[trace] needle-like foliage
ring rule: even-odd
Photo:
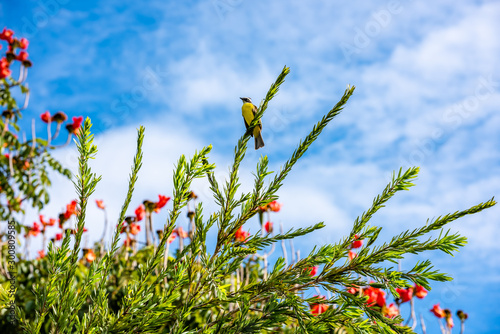
[[[315,248],[305,257],[289,262],[283,257],[277,258],[271,268],[262,265],[257,254],[276,243],[301,237],[326,226],[323,222],[275,234],[256,233],[243,241],[236,237],[238,231],[264,207],[277,198],[277,194],[293,167],[333,119],[340,114],[354,91],[354,87],[348,86],[340,99],[312,129],[277,173],[271,178],[266,155],[261,157],[256,167],[254,186],[249,192],[241,191],[238,174],[240,165],[245,156],[250,135],[285,80],[290,68],[285,67],[261,103],[255,118],[236,144],[233,161],[227,180],[221,185],[216,179],[209,157],[211,146],[205,147],[191,157],[180,156],[173,173],[172,206],[157,245],[145,247],[128,264],[122,261],[123,252],[119,252],[119,237],[142,162],[142,147],[144,128],[139,128],[137,150],[129,181],[129,188],[108,252],[85,269],[82,277],[75,277],[88,200],[100,178],[91,172],[88,162],[98,152],[92,141],[90,119],[86,120],[78,137],[79,169],[74,183],[79,199],[79,210],[77,228],[72,249],[68,233],[59,249],[51,244],[48,256],[48,279],[46,285],[34,287],[36,316],[28,318],[21,308],[17,309],[25,333],[264,333],[268,332],[329,333],[412,333],[412,328],[401,325],[402,317],[391,318],[384,316],[384,311],[367,302],[366,295],[347,290],[363,287],[384,288],[398,299],[397,288],[419,284],[430,290],[432,281],[445,281],[451,278],[435,269],[429,260],[416,263],[411,270],[403,271],[390,266],[406,255],[436,250],[451,254],[467,243],[465,237],[446,231],[444,226],[465,215],[479,212],[494,205],[493,199],[464,210],[422,223],[422,227],[402,233],[385,242],[378,238],[383,227],[369,226],[369,221],[396,193],[412,187],[419,170],[414,167],[394,173],[392,179],[368,210],[355,220],[351,232],[336,243]],[[168,256],[168,240],[190,200],[193,180],[207,178],[218,210],[207,215],[203,211],[203,205],[199,203],[190,217],[193,223],[189,243],[173,257]],[[348,260],[350,245],[357,239],[365,241],[355,258]],[[211,228],[217,228],[214,247],[207,247],[207,236]],[[329,293],[329,298],[312,297],[315,288]],[[318,275],[310,275],[310,267],[320,267]],[[323,304],[322,312],[315,314],[310,309]],[[124,265],[132,272],[127,274],[119,268]],[[429,233],[436,230],[441,231],[437,237]]]

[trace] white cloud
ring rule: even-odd
[[[172,167],[181,153],[188,155],[207,144],[215,144],[210,159],[218,165],[217,176],[222,182],[232,161],[233,148],[242,129],[239,96],[246,95],[260,101],[284,64],[291,66],[292,72],[263,119],[266,148],[258,151],[249,150],[241,169],[242,191],[250,189],[256,162],[261,154],[269,155],[271,169],[276,171],[316,122],[338,99],[348,83],[357,85],[356,92],[342,114],[333,121],[294,169],[279,193],[284,209],[271,217],[277,223],[282,222],[286,228],[307,226],[325,220],[326,229],[299,240],[296,245],[306,251],[312,246],[336,241],[346,234],[355,218],[368,208],[390,179],[390,173],[398,167],[419,164],[422,168],[415,187],[398,194],[370,222],[385,227],[381,239],[424,224],[426,219],[467,208],[498,194],[500,187],[498,154],[500,119],[496,114],[500,100],[499,87],[494,85],[490,94],[468,110],[465,106],[474,99],[483,79],[500,81],[497,76],[500,45],[495,33],[499,30],[499,3],[491,2],[458,4],[454,1],[439,1],[431,3],[404,2],[402,11],[392,16],[391,21],[348,61],[341,50],[341,43],[354,43],[357,31],[366,29],[377,11],[387,9],[387,3],[352,6],[321,2],[239,2],[220,19],[210,1],[189,8],[159,1],[153,3],[155,14],[166,16],[153,25],[132,31],[122,28],[134,26],[135,8],[115,14],[110,7],[101,10],[107,15],[94,14],[95,22],[79,32],[79,43],[67,47],[69,35],[51,42],[57,56],[49,55],[39,61],[40,69],[35,79],[41,82],[43,99],[52,101],[50,83],[75,75],[83,84],[72,86],[74,92],[66,96],[78,110],[86,111],[87,101],[99,103],[100,112],[124,121],[146,122],[144,162],[129,213],[144,199],[155,199],[158,194],[172,195]],[[135,147],[136,134],[134,127],[120,127],[97,136],[100,150],[93,167],[103,178],[94,197],[104,199],[108,206],[111,222],[115,223],[124,197]],[[499,252],[496,229],[500,209],[496,207],[453,223],[450,227],[468,237],[469,243],[459,256],[463,270],[483,264],[485,272],[498,271],[500,264],[493,255]],[[71,184],[57,181],[52,192],[53,203],[44,211],[50,216],[57,214],[68,201],[75,197]],[[145,88],[145,97],[124,116],[112,107],[114,101],[123,94],[129,94]],[[101,234],[102,214],[91,204],[88,223],[92,238],[97,239]],[[197,182],[194,187],[205,207],[205,217],[215,209],[205,182]],[[85,14],[62,12],[58,28],[71,26],[71,20]],[[444,272],[456,263],[439,254],[432,255]],[[103,47],[127,33],[131,43]],[[66,150],[57,155],[66,163],[74,162],[74,155]],[[149,68],[158,75],[157,84],[151,87],[143,82],[152,76]],[[158,227],[166,220],[164,212],[155,219]],[[94,87],[101,87],[104,93],[95,95]],[[156,17],[144,9],[141,14]],[[248,224],[255,231],[257,222]]]

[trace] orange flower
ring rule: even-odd
[[[170,199],[171,198],[166,196],[160,195],[158,195],[160,201],[156,202],[154,211],[157,213],[159,213],[161,209],[165,206]]]
[[[66,129],[67,129],[69,133],[73,134],[78,135],[79,131],[80,128],[83,121],[83,117],[81,116],[77,117],[72,117],[73,123],[70,123],[66,125]]]
[[[176,236],[176,235],[177,234],[173,233],[168,237],[167,242],[170,244],[175,240]]]
[[[140,225],[135,223],[131,223],[129,226],[130,230],[130,232],[132,235],[136,235],[139,234],[141,227]]]
[[[236,231],[235,236],[235,240],[240,242],[244,242],[250,235],[250,233],[246,231],[243,231],[242,226]]]
[[[128,238],[124,240],[124,246],[127,247],[131,246],[131,244],[132,244],[134,240],[132,238],[128,237],[126,237]]]
[[[264,228],[267,233],[271,233],[273,230],[273,223],[269,221],[264,224]]]
[[[389,318],[393,318],[399,315],[399,309],[394,305],[396,304],[392,303],[387,307],[384,307],[383,310],[384,317],[385,316]]]
[[[122,233],[125,233],[127,230],[127,224],[126,226],[124,221],[124,225],[123,223],[122,227],[120,231],[120,235]],[[116,226],[118,229],[119,225],[119,224],[117,224]]]
[[[353,294],[357,294],[359,290],[359,289],[355,287],[351,287],[347,289],[347,292]]]
[[[396,290],[400,296],[400,298],[402,303],[407,302],[412,299],[413,292],[413,288],[409,288],[405,289],[396,288]]]
[[[39,215],[39,218],[40,222],[42,225],[43,226],[47,225],[47,224],[43,215]]]
[[[32,227],[29,230],[28,235],[36,236],[41,232],[40,225],[36,222],[34,222]]]
[[[49,219],[49,222],[45,221],[45,219],[43,215],[39,215],[39,219],[42,225],[45,226],[54,226],[56,222],[56,219],[52,218]]]
[[[140,221],[144,219],[145,213],[145,207],[142,203],[135,211],[135,216],[136,214],[137,221]]]
[[[352,261],[357,255],[355,252],[351,251],[349,251],[348,255],[349,261]]]
[[[45,257],[45,251],[43,250],[39,250],[41,251],[38,251],[39,256],[35,259],[39,260]]]
[[[436,317],[441,318],[445,317],[445,313],[443,309],[440,308],[439,303],[437,305],[436,303],[430,311],[436,316]]]
[[[103,210],[105,209],[105,205],[103,204],[103,200],[96,200],[96,204],[98,208]]]
[[[96,258],[96,256],[92,249],[88,249],[86,252],[86,254],[84,255],[87,262],[93,262]]]
[[[274,212],[279,212],[281,208],[281,204],[276,201],[273,201],[269,203],[268,206],[269,209]]]
[[[355,240],[351,245],[351,248],[360,248],[362,246],[363,242],[363,240],[357,240],[360,237],[357,235],[356,234],[354,238]]]
[[[423,299],[428,293],[428,292],[424,287],[419,285],[415,285],[414,289],[415,291],[415,296],[420,299]]]
[[[188,237],[188,233],[181,227],[177,227],[179,228],[173,230],[173,232],[179,236],[181,238],[186,238]]]
[[[78,233],[78,229],[73,229],[72,231],[71,229],[71,234],[76,235]],[[85,232],[89,231],[88,230],[85,226],[83,229],[83,232],[81,233]]]
[[[279,212],[281,208],[281,204],[276,201],[273,201],[264,206],[260,206],[259,209],[259,210],[263,212],[268,211]]]
[[[77,213],[77,201],[75,200],[74,199],[71,203],[66,206],[66,212],[64,213],[64,217],[66,220],[70,218],[72,215]]]
[[[317,303],[315,304],[310,305],[311,311],[311,315],[312,313],[315,317],[316,316],[323,313],[327,310],[329,306],[326,304]],[[318,297],[321,299],[326,299],[323,295],[322,297]]]
[[[446,317],[446,321],[447,327],[451,329],[452,327],[453,329],[454,325],[453,319],[450,315],[450,317]]]

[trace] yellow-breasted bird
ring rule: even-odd
[[[242,115],[244,119],[244,123],[247,129],[256,115],[258,108],[254,105],[249,97],[243,97],[239,99],[243,101],[242,111]],[[254,137],[255,141],[255,150],[259,149],[260,147],[264,147],[264,142],[261,134],[262,128],[262,123],[260,119],[258,124],[253,130],[252,136]]]

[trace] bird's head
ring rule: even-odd
[[[240,97],[240,98],[243,102],[244,103],[252,103],[252,102],[251,98],[247,97]]]

